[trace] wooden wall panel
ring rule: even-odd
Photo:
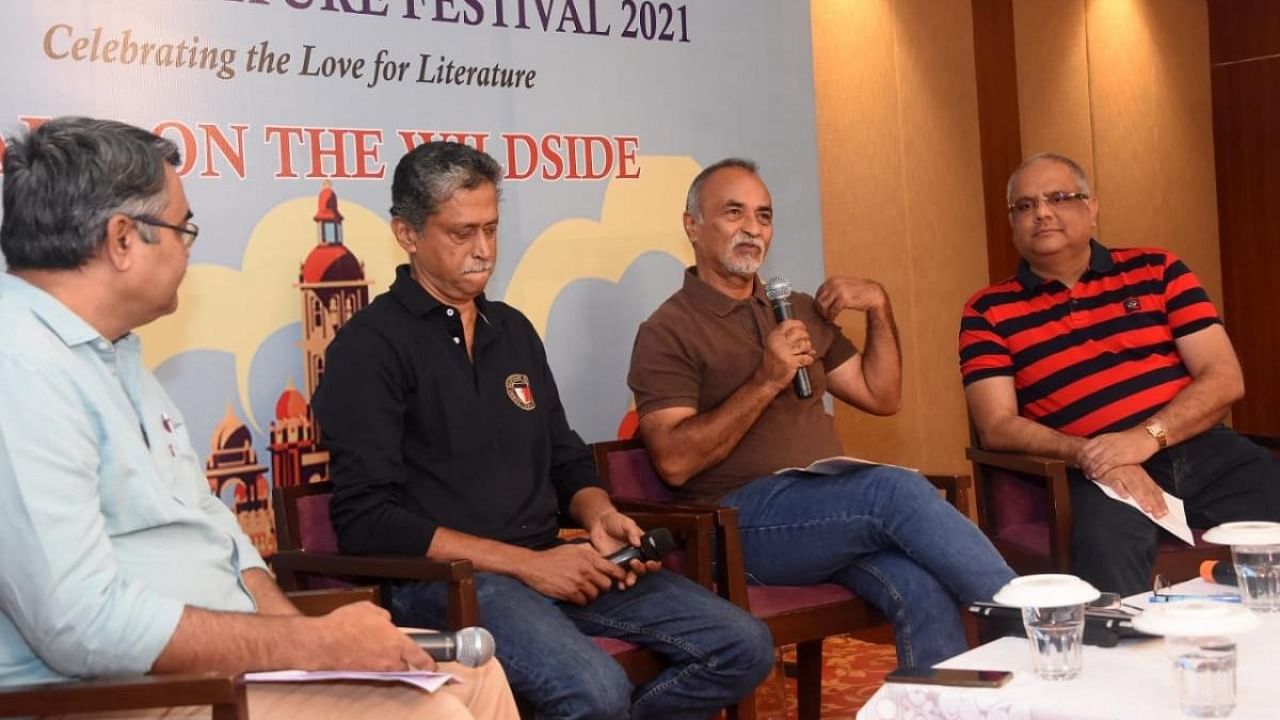
[[[1244,369],[1247,396],[1232,412],[1233,425],[1241,430],[1280,435],[1280,324],[1277,319],[1276,287],[1280,282],[1280,138],[1280,28],[1280,4],[1269,2],[1211,2],[1209,18],[1213,57],[1223,59],[1212,68],[1216,177],[1226,324]]]
[[[1214,65],[1280,54],[1280,8],[1275,0],[1210,0],[1208,5],[1211,51],[1211,61]]]
[[[1155,246],[1169,249],[1182,257],[1197,275],[1216,304],[1221,308],[1222,290],[1214,164],[1207,11],[1206,3],[1187,0],[1096,0],[1088,4],[1087,25],[1095,166],[1095,183],[1100,205],[1100,240],[1112,246]]]
[[[1019,110],[1019,93],[1014,22],[1013,0],[972,0],[972,7],[983,188],[989,280],[995,283],[1015,273],[1019,257],[1013,245],[1005,195],[1007,179],[1021,162],[1023,156]]]

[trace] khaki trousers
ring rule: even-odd
[[[247,696],[251,720],[348,720],[354,718],[400,718],[408,720],[518,720],[518,714],[505,674],[497,661],[493,660],[478,668],[472,669],[453,663],[440,663],[438,670],[456,675],[462,682],[448,684],[433,694],[398,683],[337,682],[331,683],[253,683],[248,686]],[[119,720],[166,718],[210,718],[212,709],[206,706],[57,716],[66,720],[81,720],[88,718]]]

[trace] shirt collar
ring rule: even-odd
[[[727,296],[698,277],[695,266],[686,269],[683,286],[683,290],[694,304],[705,307],[719,317],[725,317],[731,313],[744,302]],[[769,302],[763,285],[756,276],[753,280],[753,291],[751,299],[767,306]]]
[[[423,288],[414,278],[409,264],[401,264],[396,269],[396,278],[391,287],[391,292],[413,316],[423,317],[446,306]],[[479,317],[487,324],[491,324],[489,309],[489,302],[483,293],[474,299]]]
[[[74,346],[90,342],[101,338],[100,333],[51,294],[19,277],[8,273],[0,273],[0,296],[5,296],[30,309],[32,313],[68,346]]]
[[[1103,274],[1113,270],[1115,266],[1109,250],[1095,239],[1090,239],[1090,259],[1086,272],[1092,272],[1096,274]],[[1031,289],[1048,282],[1045,278],[1038,276],[1030,267],[1028,262],[1024,259],[1019,261],[1017,272],[1017,278],[1025,289]]]

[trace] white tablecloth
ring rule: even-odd
[[[1083,647],[1083,672],[1069,681],[1043,681],[1032,671],[1029,642],[1024,638],[1007,637],[981,646],[938,665],[949,668],[1010,670],[1015,676],[1004,688],[985,689],[885,683],[859,711],[858,720],[1075,720],[1128,719],[1141,720],[1183,717],[1178,706],[1171,661],[1165,654],[1162,640],[1125,641],[1115,648]],[[1263,615],[1263,625],[1257,632],[1238,640],[1237,675],[1238,689],[1236,710],[1229,716],[1232,720],[1275,720],[1280,717],[1280,614]],[[1191,580],[1176,589],[1185,592],[1234,590]],[[1145,597],[1134,604],[1145,605]]]

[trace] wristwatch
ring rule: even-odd
[[[1156,440],[1160,449],[1167,449],[1167,433],[1164,425],[1159,419],[1151,419],[1143,426],[1145,431]]]

